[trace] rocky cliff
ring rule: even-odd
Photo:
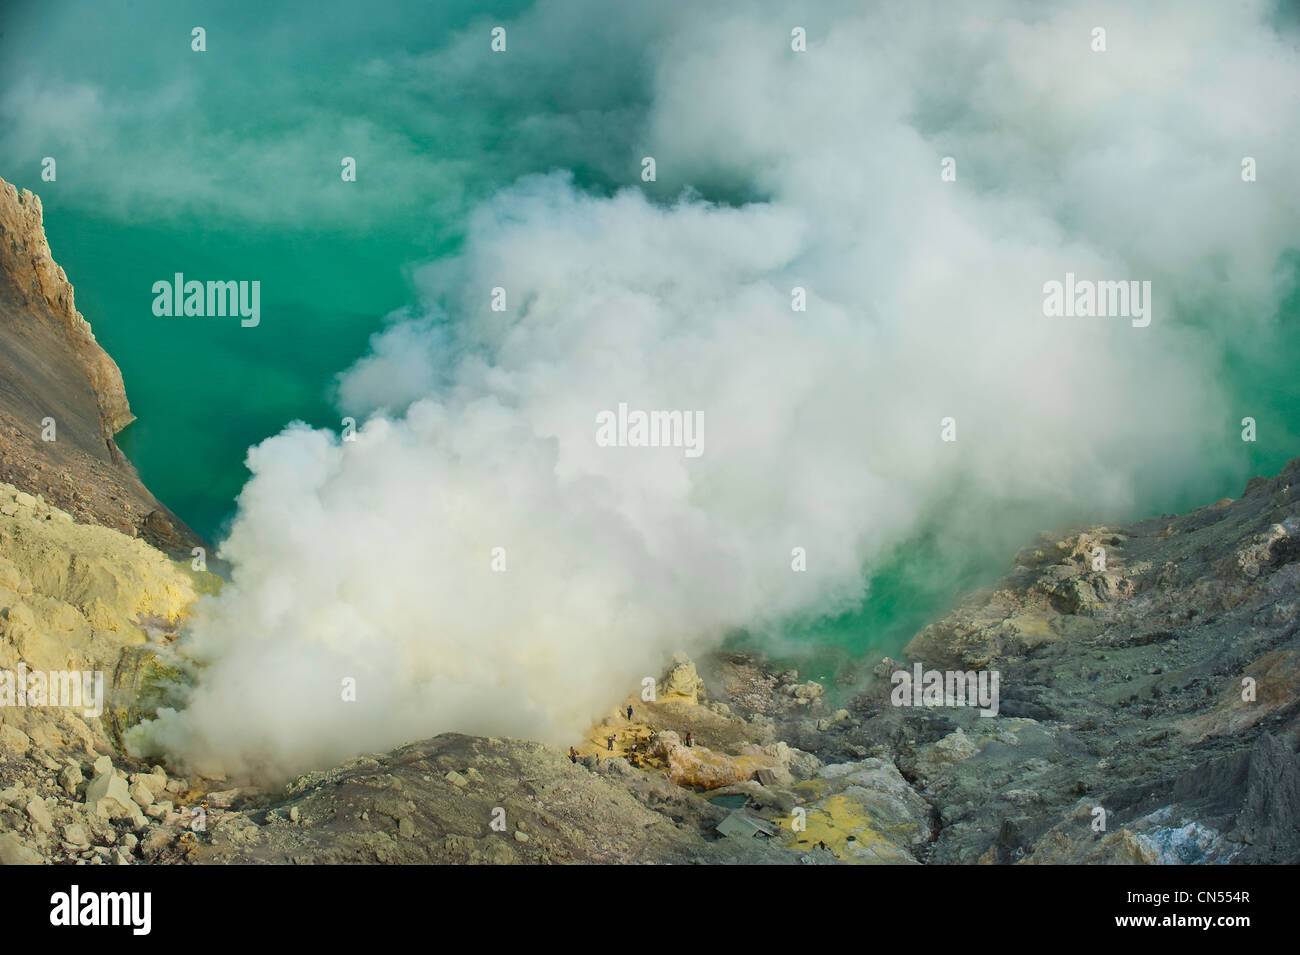
[[[0,179],[0,479],[36,495],[76,516],[138,536],[177,553],[199,543],[196,535],[152,496],[115,443],[114,436],[134,420],[118,366],[96,341],[89,324],[76,309],[72,285],[52,257],[44,231],[40,198]],[[45,425],[53,419],[53,441]]]

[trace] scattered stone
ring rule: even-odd
[[[847,709],[841,708],[829,717],[818,720],[817,725],[818,730],[823,732],[829,729],[836,724],[849,719],[850,715]]]
[[[153,860],[157,858],[165,848],[171,845],[173,838],[173,831],[164,827],[157,827],[150,831],[141,844],[141,850],[146,859]]]
[[[235,788],[233,789],[208,793],[207,800],[210,806],[217,808],[230,808],[235,800],[241,793],[241,789]]]
[[[75,823],[64,826],[63,832],[65,841],[81,849],[89,845],[90,839],[85,826],[79,823]]]
[[[116,819],[133,817],[139,813],[139,808],[131,798],[126,781],[111,773],[98,775],[87,785],[85,803],[88,808],[101,818]]]
[[[27,735],[17,728],[4,723],[0,728],[0,751],[18,755],[26,753],[31,746],[31,740]]]
[[[57,771],[61,768],[61,764],[46,752],[40,749],[36,749],[29,756],[33,759],[47,770],[51,772]]]
[[[0,865],[40,865],[44,861],[39,853],[27,846],[13,833],[0,835]]]
[[[148,789],[154,799],[166,790],[168,779],[166,774],[162,772],[160,767],[155,767],[151,773],[139,773],[133,774],[128,778],[133,788],[138,785]]]
[[[48,809],[43,801],[38,798],[33,798],[27,804],[26,811],[34,826],[41,831],[48,833],[53,831],[53,821]]]
[[[75,764],[69,764],[59,773],[59,782],[64,791],[70,795],[75,795],[76,791],[84,781],[84,777],[79,766]]]
[[[149,787],[139,780],[130,786],[129,791],[130,798],[140,807],[146,809],[152,805],[154,801],[154,794]]]

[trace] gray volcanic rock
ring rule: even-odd
[[[246,863],[538,864],[547,863],[705,863],[800,864],[801,856],[763,840],[723,840],[712,830],[728,813],[695,794],[611,759],[594,772],[549,747],[528,741],[446,734],[387,753],[360,757],[336,769],[299,778],[280,799],[223,810],[208,807],[206,831],[192,836],[181,827],[160,836],[152,861],[209,864]]]
[[[927,669],[999,672],[1000,712],[989,719],[964,706],[902,707],[891,705],[888,675],[849,705],[856,717],[844,732],[803,744],[825,760],[860,750],[891,758],[937,811],[940,829],[924,857],[927,862],[1220,862],[1285,863],[1300,859],[1300,791],[1296,755],[1300,732],[1300,464],[1297,459],[1273,479],[1252,479],[1241,499],[1123,527],[1096,527],[1057,538],[1045,536],[1021,552],[1011,573],[992,589],[972,596],[912,640],[902,670],[919,660]]]
[[[774,768],[703,794],[672,783],[673,765],[655,762],[660,746],[643,751],[639,768],[622,758],[570,760],[539,743],[446,735],[298,780],[284,796],[219,813],[209,834],[160,846],[156,859],[194,862],[751,862],[1184,864],[1293,862],[1300,858],[1300,559],[1300,460],[1274,479],[1251,481],[1244,497],[1175,517],[1042,538],[1021,552],[1011,573],[995,587],[971,597],[911,641],[907,661],[883,661],[874,685],[839,709],[815,685],[742,654],[722,653],[699,662],[708,696],[682,660],[673,664],[688,692],[636,705],[636,718],[674,753],[688,728],[701,755],[733,764],[756,744],[791,754],[793,774]],[[889,675],[914,663],[935,669],[996,670],[1000,677],[997,715],[982,717],[974,706],[894,706]],[[780,834],[774,839],[719,838],[716,829],[729,810],[702,797],[732,798]],[[621,714],[592,732],[598,741],[627,721]],[[499,806],[506,824],[494,831],[490,820]],[[806,829],[791,831],[790,820],[801,813]]]
[[[44,232],[40,198],[0,179],[0,480],[22,488],[82,520],[92,521],[143,538],[172,553],[187,552],[200,539],[149,493],[114,441],[114,436],[133,420],[118,366],[97,343],[89,325],[75,307],[73,289],[64,272],[53,260]],[[42,440],[44,419],[53,418],[57,429],[55,441]]]

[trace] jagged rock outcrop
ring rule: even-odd
[[[817,737],[778,724],[775,732],[826,759],[867,751],[892,760],[936,810],[937,834],[920,856],[928,862],[1292,863],[1300,860],[1300,790],[1297,783],[1300,713],[1300,459],[1272,479],[1254,478],[1239,500],[1225,500],[1183,515],[1043,537],[1019,553],[1012,573],[988,591],[972,595],[908,644],[909,661],[882,664],[876,686],[850,703],[851,718]],[[984,718],[971,706],[894,706],[888,674],[918,661],[926,668],[1000,674],[998,713]]]
[[[200,539],[149,492],[115,443],[114,436],[134,420],[118,366],[96,341],[90,325],[76,309],[72,285],[53,259],[44,231],[40,198],[0,179],[0,480],[37,495],[83,520],[93,521],[145,539],[172,552],[188,551]],[[44,422],[53,418],[55,440],[46,440]]]
[[[10,485],[0,484],[0,677],[15,674],[21,665],[28,671],[98,673],[103,679],[105,713],[87,718],[80,707],[0,705],[0,740],[10,752],[24,752],[31,745],[54,757],[110,751],[116,735],[112,720],[133,702],[127,698],[154,665],[151,652],[166,645],[202,589],[210,587],[216,578],[192,571],[188,564],[171,560],[143,541],[97,525],[76,523],[68,513]]]
[[[68,862],[129,864],[143,860],[142,851],[159,827],[178,825],[183,817],[172,810],[189,785],[172,781],[159,766],[151,769],[120,755],[120,732],[144,707],[151,711],[164,696],[163,686],[178,675],[158,660],[200,591],[212,587],[216,580],[168,557],[142,541],[101,526],[75,522],[69,513],[10,485],[0,483],[0,863]]]

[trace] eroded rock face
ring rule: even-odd
[[[1239,500],[1224,500],[1181,516],[1043,537],[1018,553],[1013,571],[994,587],[966,599],[953,612],[920,632],[907,648],[909,660],[883,667],[876,687],[849,703],[852,721],[799,743],[824,759],[867,751],[892,760],[937,813],[936,838],[919,853],[923,861],[947,863],[1132,863],[1293,862],[1300,858],[1300,791],[1295,786],[1300,720],[1300,461],[1293,461],[1276,478],[1252,480]],[[1001,701],[996,717],[980,717],[972,707],[893,707],[887,672],[918,661],[939,670],[998,671]]]
[[[96,341],[90,325],[77,310],[71,283],[52,257],[43,226],[40,199],[0,179],[0,379],[6,386],[0,390],[0,481],[11,483],[86,521],[93,521],[146,539],[173,552],[189,551],[200,539],[150,494],[115,444],[114,436],[133,420],[119,367]],[[44,440],[47,420],[53,419],[56,440]]]
[[[34,319],[48,318],[59,325],[64,337],[83,368],[99,408],[102,435],[108,439],[133,421],[121,374],[115,362],[97,343],[90,326],[76,309],[73,289],[63,269],[54,262],[43,228],[41,201],[37,195],[0,180],[0,271],[25,300],[20,302],[29,308]]]
[[[0,484],[0,653],[0,675],[16,676],[20,668],[41,674],[72,672],[91,677],[93,687],[102,687],[103,712],[88,715],[95,705],[87,698],[80,707],[6,705],[0,708],[0,749],[13,753],[25,752],[31,746],[60,760],[107,752],[114,744],[112,722],[137,664],[145,665],[153,650],[160,649],[192,607],[203,581],[187,565],[171,560],[142,541],[96,525],[75,523],[70,514],[10,485]],[[71,770],[63,778],[62,788],[75,790],[82,780]]]
[[[662,694],[669,698],[680,698],[691,703],[702,702],[706,697],[705,684],[699,677],[694,662],[681,653],[674,656],[673,663],[663,681],[662,686]]]

